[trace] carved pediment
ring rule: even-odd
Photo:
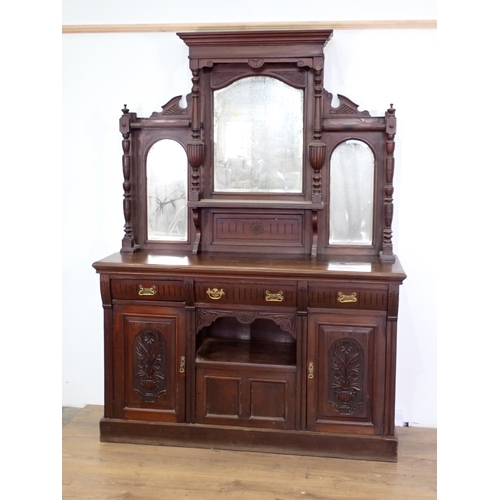
[[[325,90],[323,92],[324,110],[323,114],[324,118],[348,117],[361,116],[370,116],[369,111],[358,111],[358,105],[348,98],[342,95],[338,94],[339,105],[335,108],[331,105],[333,97],[332,94]]]
[[[153,112],[150,118],[165,117],[163,116],[174,117],[189,117],[191,113],[190,109],[192,101],[192,95],[191,93],[186,96],[187,107],[183,107],[179,104],[182,98],[182,94],[173,98],[164,105],[162,107],[162,112]]]

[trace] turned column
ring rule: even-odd
[[[393,196],[394,156],[395,144],[394,139],[396,132],[396,123],[395,110],[392,105],[386,112],[386,150],[385,173],[384,200],[384,222],[382,250],[380,253],[380,259],[384,262],[395,262],[395,257],[393,253],[392,234],[393,206]]]
[[[187,151],[188,161],[191,168],[191,177],[189,197],[189,201],[200,201],[200,168],[204,160],[205,147],[201,137],[200,103],[199,105],[200,89],[199,85],[200,79],[198,68],[192,68],[192,98],[191,139],[187,144]],[[192,253],[197,254],[201,238],[200,213],[199,208],[195,207],[192,210],[192,215],[195,228],[195,232],[192,250]]]
[[[322,140],[322,109],[323,87],[323,71],[322,67],[316,67],[314,75],[314,111],[313,140],[309,145],[309,160],[313,169],[312,188],[312,203],[318,204],[322,202],[322,187],[321,170],[325,162],[326,145]],[[318,215],[317,210],[313,210],[312,217],[312,238],[311,257],[317,257],[318,233],[317,223],[318,221]]]
[[[121,253],[131,253],[137,250],[138,246],[135,241],[133,234],[133,227],[131,219],[132,213],[131,186],[131,159],[130,148],[131,144],[130,137],[130,124],[132,115],[128,111],[126,104],[122,110],[123,115],[120,119],[120,131],[123,137],[122,144],[123,155],[122,156],[122,164],[124,181],[123,184],[124,195],[123,204],[124,220],[125,218],[124,230],[125,234],[122,240],[122,244]]]

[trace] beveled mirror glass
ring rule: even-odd
[[[241,79],[222,89],[214,91],[214,192],[287,193],[302,193],[303,167],[303,90],[294,88],[272,77],[254,76]]]
[[[175,140],[164,139],[155,143],[148,152],[146,169],[147,181],[147,205],[148,239],[160,241],[187,241],[187,172],[188,164],[185,149]]]
[[[375,159],[371,148],[365,143],[359,140],[348,140],[339,144],[332,153],[330,163],[330,230],[329,243],[335,245],[372,245],[373,221]]]

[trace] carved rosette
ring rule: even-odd
[[[263,66],[265,62],[263,59],[249,59],[248,62],[249,66],[255,69],[259,68]]]
[[[164,339],[162,335],[152,330],[142,330],[136,337],[134,341],[134,391],[138,393],[145,402],[154,402],[158,395],[166,392],[166,352]]]
[[[263,224],[260,222],[253,222],[250,226],[250,230],[253,235],[258,236],[264,233],[264,229],[265,231]]]
[[[355,341],[351,339],[341,339],[332,344],[329,351],[329,371],[328,376],[329,386],[328,401],[332,406],[336,412],[342,415],[355,415],[362,412],[363,408],[363,391],[364,393],[363,380],[364,376],[363,371],[364,366],[363,359],[364,353],[362,347]]]

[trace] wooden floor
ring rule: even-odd
[[[100,443],[98,423],[104,411],[102,406],[86,406],[71,417],[63,427],[62,456],[63,499],[164,500],[176,499],[201,500],[270,500],[311,499],[318,500],[435,499],[437,486],[436,469],[436,430],[411,427],[399,428],[400,452],[398,463],[389,463],[215,450],[107,443]]]

